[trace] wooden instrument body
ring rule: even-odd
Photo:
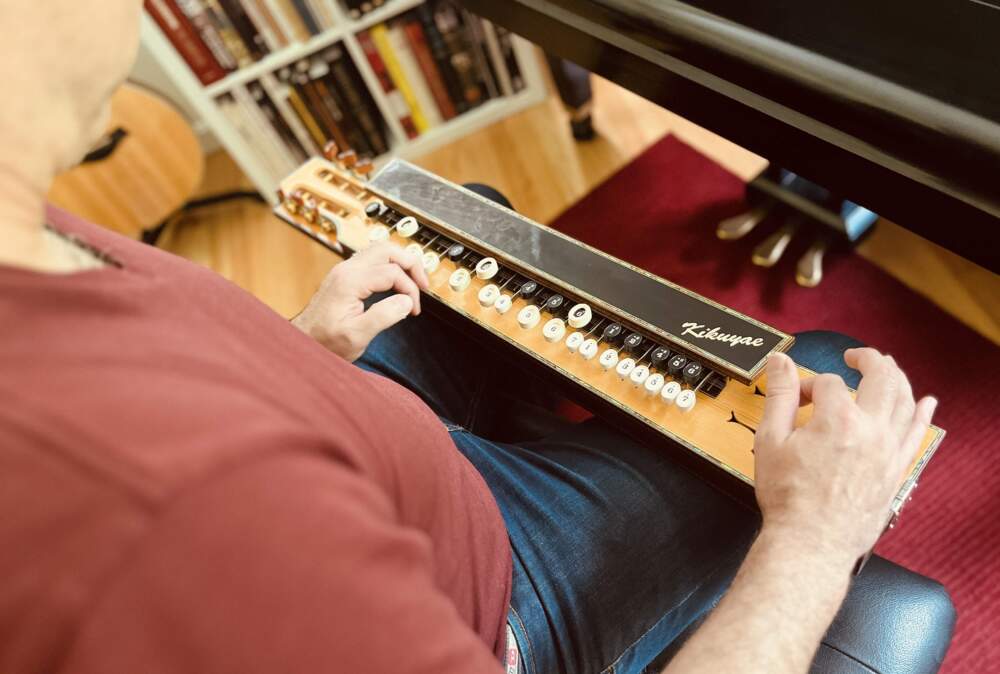
[[[458,293],[447,282],[457,265],[442,255],[439,268],[428,274],[431,284],[427,294],[448,313],[464,317],[464,323],[507,352],[536,363],[545,381],[565,383],[561,388],[571,396],[636,435],[642,441],[669,451],[686,465],[749,503],[753,503],[754,456],[753,447],[754,433],[763,411],[766,375],[760,375],[748,384],[731,379],[716,398],[698,391],[696,405],[687,412],[646,393],[644,389],[600,366],[596,358],[588,361],[568,349],[563,340],[552,342],[545,340],[540,325],[532,329],[522,329],[516,316],[527,301],[516,296],[509,311],[503,314],[478,302],[479,290],[487,283],[473,275],[469,287]],[[406,204],[393,200],[345,168],[321,159],[310,160],[281,183],[282,202],[275,211],[280,218],[337,252],[360,250],[369,245],[368,231],[372,223],[364,214],[365,205],[376,199],[404,213],[411,213]],[[902,476],[893,511],[897,514],[910,495],[919,476],[944,436],[944,430],[932,426],[927,432],[906,476]],[[290,195],[315,199],[316,209],[302,208]],[[811,404],[799,408],[798,424],[805,424],[811,413]],[[393,232],[389,240],[404,247],[413,242]],[[318,214],[322,212],[335,216],[335,229]],[[808,369],[798,368],[802,378],[814,375]],[[435,223],[421,216],[420,223],[434,228]]]

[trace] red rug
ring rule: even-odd
[[[795,285],[793,269],[799,250],[791,247],[778,267],[767,271],[749,263],[753,242],[722,243],[713,236],[718,220],[744,210],[742,181],[678,140],[667,136],[553,222],[554,227],[632,263],[789,332],[822,329],[843,332],[892,354],[909,374],[917,395],[933,393],[941,400],[935,421],[949,432],[895,530],[886,535],[877,547],[880,554],[945,584],[958,609],[957,631],[942,672],[980,674],[1000,665],[1000,617],[1000,474],[990,464],[998,446],[997,402],[992,389],[1000,369],[1000,349],[859,256],[845,255],[829,261],[823,283],[813,290]]]

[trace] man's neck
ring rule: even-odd
[[[39,170],[32,171],[26,161],[23,167],[13,167],[0,163],[0,265],[50,273],[72,273],[81,269],[79,257],[71,254],[67,243],[45,235],[45,199],[52,178],[51,171]]]

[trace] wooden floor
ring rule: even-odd
[[[595,79],[595,124],[600,137],[589,143],[575,143],[569,133],[566,114],[555,97],[418,159],[418,164],[455,182],[484,182],[492,185],[508,196],[519,211],[536,220],[547,223],[664,135],[673,133],[746,180],[764,168],[765,160],[606,81]],[[220,272],[287,317],[297,314],[337,258],[272,217],[267,208],[249,201],[208,208],[167,229],[160,245]],[[893,224],[883,221],[858,252],[1000,345],[1000,277],[979,267]],[[203,194],[248,185],[247,180],[224,152],[209,157]]]

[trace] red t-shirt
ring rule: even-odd
[[[510,548],[498,508],[480,475],[455,448],[440,420],[414,394],[384,378],[366,373],[326,351],[254,298],[210,271],[53,211],[49,222],[105,251],[124,266],[66,275],[49,275],[0,266],[0,672],[153,673],[353,672],[499,672],[511,580]]]

